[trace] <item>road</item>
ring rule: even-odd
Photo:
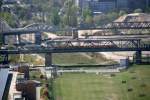
[[[111,35],[109,36],[90,36],[87,38],[92,39],[105,39],[116,38],[120,39],[129,38],[144,39],[150,39],[150,35]],[[55,39],[63,39],[61,40],[66,39],[71,39],[74,37],[70,36],[58,36],[51,34],[46,33],[48,36],[48,38]],[[83,34],[81,34],[80,33],[78,38],[82,38],[82,39],[86,37],[81,35]]]
[[[120,72],[119,69],[120,68],[117,68],[113,69],[80,69],[66,70],[60,70],[56,71],[59,73],[63,73],[66,72],[64,73],[70,72],[68,73],[73,72],[79,72],[92,73],[109,73]]]
[[[115,73],[120,72],[120,70],[125,68],[127,67],[116,67],[114,68],[85,68],[87,69],[81,68],[75,68],[63,69],[59,69],[57,70],[57,74],[62,73],[71,73],[74,72],[72,73],[78,72],[93,73],[97,73],[95,74],[102,73]],[[51,78],[52,76],[52,70],[51,72],[52,67],[47,68],[49,67],[47,67],[43,68],[45,67],[41,67],[39,68],[42,74],[45,75],[46,75],[47,78]]]
[[[21,97],[21,92],[16,90],[16,83],[18,72],[11,72],[13,75],[10,87],[9,91],[8,100],[14,100],[15,95],[19,95],[18,96],[20,95]]]

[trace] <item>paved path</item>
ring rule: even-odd
[[[56,71],[59,73],[62,72],[60,73],[66,72],[70,72],[68,73],[73,72],[79,72],[92,73],[109,73],[120,72],[120,69],[119,71],[120,68],[116,68],[114,69],[77,69],[69,70],[71,69],[67,70],[66,69],[64,70],[60,70]]]
[[[9,92],[8,98],[9,96],[8,100],[14,100],[14,94],[21,94],[21,92],[17,91],[16,88],[16,81],[18,72],[11,72],[13,75],[10,87]]]
[[[0,100],[2,100],[3,95],[7,81],[9,69],[4,68],[6,69],[2,68],[2,70],[0,67]]]
[[[72,68],[68,69],[61,69],[57,70],[57,73],[65,73],[70,72],[68,73],[75,72],[79,72],[92,73],[113,73],[120,72],[120,69],[124,69],[126,67],[119,67],[115,68],[114,69],[112,68],[107,69],[97,68],[93,69],[95,68],[91,69],[93,68],[86,69],[78,68],[73,68],[71,69]],[[47,78],[51,78],[51,70],[47,68],[49,67],[46,68],[40,67],[42,68],[38,68],[40,69],[42,74],[45,75],[46,75]]]
[[[45,68],[47,67],[41,67],[39,68],[42,74],[45,75],[46,75],[47,78],[51,78],[51,70],[47,69]]]

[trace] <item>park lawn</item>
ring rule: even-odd
[[[53,57],[52,61],[53,59],[53,64],[59,64],[63,65],[61,64],[67,65],[82,64],[96,64],[97,63],[96,60],[92,59],[88,59],[90,58],[84,56],[79,53],[65,53],[57,54],[58,53],[54,54],[52,55]]]
[[[119,73],[116,73],[114,77],[111,77],[110,74],[98,74],[100,75],[85,73],[65,73],[54,80],[53,88],[55,96],[55,100],[150,100],[150,65],[135,65],[127,70]],[[134,89],[132,91],[128,91],[129,87],[130,88]],[[139,95],[141,94],[145,94],[145,96],[141,97]],[[140,85],[145,84],[144,88]],[[122,81],[126,81],[126,83],[122,83]]]

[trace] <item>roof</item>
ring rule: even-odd
[[[150,14],[142,13],[131,13],[133,14],[128,14],[120,17],[116,20],[113,22],[143,22],[150,21]]]
[[[0,68],[0,100],[2,100],[3,95],[5,88],[7,82],[8,74],[9,69],[4,68]]]

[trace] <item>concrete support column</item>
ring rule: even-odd
[[[72,33],[73,39],[77,39],[79,37],[78,34],[78,30],[75,28],[73,28]]]
[[[5,44],[5,35],[2,35],[2,44]]]
[[[10,55],[6,54],[4,55],[3,56],[3,64],[5,65],[9,63],[9,56]]]
[[[45,66],[48,67],[52,65],[52,54],[50,53],[46,53],[45,56]]]
[[[136,51],[135,56],[135,62],[136,64],[140,64],[141,63],[142,53],[141,51]]]
[[[17,43],[20,44],[21,44],[21,37],[22,36],[18,35]]]
[[[42,33],[39,32],[35,33],[35,44],[36,44],[40,45],[41,43],[42,37],[41,39],[41,34]]]

